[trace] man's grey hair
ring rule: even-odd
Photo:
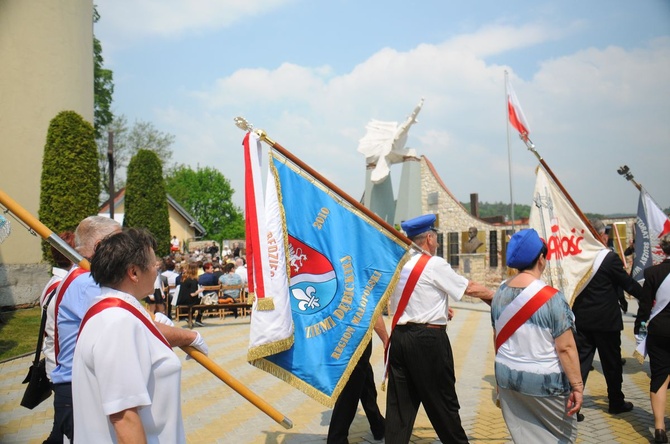
[[[121,230],[121,225],[116,221],[107,217],[106,216],[88,216],[80,222],[75,231],[75,248],[83,257],[90,258],[93,254],[96,244],[109,235]]]
[[[597,219],[590,219],[590,222],[594,229],[598,234],[603,234],[606,230],[606,228],[604,224],[601,220]]]
[[[244,262],[242,258],[237,258],[235,261],[235,265],[238,267],[243,266],[244,264]]]

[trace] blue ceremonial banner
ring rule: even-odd
[[[275,150],[271,150],[270,174],[274,177],[286,234],[286,263],[291,314],[294,327],[294,342],[290,349],[253,360],[252,364],[286,381],[325,405],[332,406],[346,383],[350,374],[371,338],[374,322],[381,314],[397,282],[401,268],[407,259],[408,246],[393,234]]]

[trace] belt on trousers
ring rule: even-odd
[[[427,328],[436,329],[446,330],[446,325],[435,324],[425,323],[413,323],[409,322],[405,324],[407,327],[415,326]]]

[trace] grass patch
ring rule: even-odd
[[[22,355],[30,352],[34,352],[36,348],[41,318],[41,308],[38,306],[32,308],[0,312],[0,360],[4,360]]]

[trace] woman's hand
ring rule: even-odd
[[[576,413],[581,409],[583,401],[583,383],[577,387],[573,387],[569,396],[567,404],[567,415],[571,416]]]

